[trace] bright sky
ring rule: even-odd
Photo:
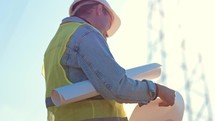
[[[0,9],[1,13],[0,24],[0,72],[1,77],[0,81],[2,85],[0,89],[0,121],[42,121],[46,120],[46,109],[44,103],[45,82],[41,74],[41,67],[43,60],[43,55],[48,44],[54,34],[62,19],[68,15],[68,9],[72,0],[59,1],[48,0],[44,1],[40,0],[23,0],[19,1],[15,0],[0,0]],[[215,97],[212,95],[214,82],[213,81],[213,70],[215,59],[212,52],[215,52],[212,42],[215,40],[214,30],[215,32],[215,26],[214,22],[215,16],[213,12],[215,11],[213,0],[201,0],[197,1],[193,0],[177,0],[174,2],[163,3],[167,11],[166,26],[165,30],[169,33],[166,37],[166,46],[169,53],[169,65],[176,65],[180,63],[177,58],[180,53],[180,47],[181,37],[185,37],[187,41],[187,54],[193,57],[188,57],[188,61],[193,67],[192,63],[197,61],[195,54],[200,52],[203,57],[204,68],[209,89],[211,101],[215,108]],[[118,32],[109,41],[110,48],[119,64],[126,68],[145,64],[147,56],[147,24],[146,20],[147,16],[147,3],[140,0],[109,0],[112,6],[122,19],[122,25]],[[171,73],[169,80],[176,80],[179,75],[171,72],[175,68],[170,68],[167,73]],[[181,30],[177,29],[178,22],[182,24]],[[174,87],[176,86],[171,83],[170,85]],[[178,7],[178,10],[177,10],[173,7]]]

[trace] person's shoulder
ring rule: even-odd
[[[95,39],[96,38],[100,40],[102,39],[103,40],[104,38],[102,34],[94,27],[88,24],[82,24],[82,25],[78,27],[78,28],[73,35],[73,38],[80,39],[82,40],[84,36],[85,40],[87,37],[87,40],[89,40],[93,38]]]
[[[83,25],[79,26],[72,36],[71,39],[71,40],[75,41],[90,40],[103,40],[104,38],[98,30],[92,26],[88,24],[81,24]]]
[[[93,33],[100,34],[96,28],[88,24],[83,24],[79,27],[79,31],[82,31],[84,33]]]

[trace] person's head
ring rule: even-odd
[[[69,12],[70,16],[77,16],[86,19],[89,23],[95,27],[105,35],[110,36],[114,34],[116,32],[120,25],[120,20],[119,18],[111,8],[107,2],[105,1],[107,0],[75,0],[71,6]]]

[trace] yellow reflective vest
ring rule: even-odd
[[[46,98],[50,97],[51,93],[52,90],[58,87],[64,86],[66,85],[73,84],[68,79],[66,75],[66,73],[61,64],[61,59],[66,49],[66,46],[68,42],[73,34],[78,28],[87,23],[70,22],[68,23],[61,24],[56,34],[50,43],[45,53],[44,58],[44,68],[46,84]],[[106,100],[102,99],[100,100],[86,100],[65,105],[57,107],[55,106],[51,106],[47,108],[48,110],[48,121],[80,121],[88,119],[105,118],[105,117],[109,118],[114,117],[126,117],[126,115],[123,109],[123,105],[113,100]]]

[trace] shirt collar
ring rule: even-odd
[[[84,23],[91,24],[89,22],[82,18],[75,16],[69,16],[71,17],[67,17],[63,19],[61,24],[68,23],[69,22],[73,22]],[[106,41],[106,37],[101,33],[102,37],[103,35]],[[99,33],[101,32],[95,28]]]
[[[87,21],[79,17],[73,16],[69,17],[67,17],[62,20],[62,25],[63,23],[72,22],[84,23],[88,23],[89,24]]]

